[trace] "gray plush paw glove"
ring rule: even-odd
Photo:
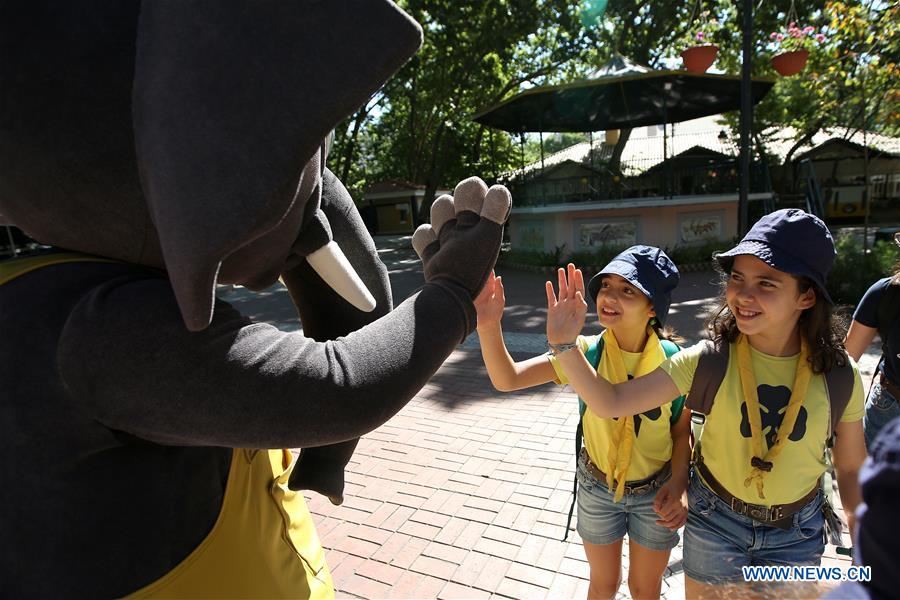
[[[474,299],[482,288],[498,257],[503,227],[511,208],[511,195],[503,185],[496,185],[489,188],[479,177],[472,177],[457,184],[453,197],[446,195],[439,197],[431,207],[431,223],[420,226],[413,235],[412,245],[423,262],[425,281],[431,283],[453,283],[469,295],[469,300]]]

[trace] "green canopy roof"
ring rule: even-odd
[[[561,85],[532,88],[505,100],[475,115],[472,119],[484,125],[511,132],[541,131],[548,132],[588,132],[678,122],[740,109],[740,76],[694,73],[684,71],[648,70],[617,75],[607,75]],[[754,78],[751,83],[753,104],[758,103],[775,84],[771,78]]]

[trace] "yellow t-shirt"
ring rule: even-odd
[[[751,470],[752,443],[749,423],[737,366],[737,349],[731,344],[727,370],[703,429],[701,446],[703,459],[713,476],[733,495],[746,502],[768,506],[796,501],[811,490],[825,470],[825,452],[830,420],[830,408],[824,375],[813,375],[792,433],[765,480],[765,499],[759,499],[754,485],[743,485]],[[776,357],[764,354],[751,347],[751,358],[757,383],[762,425],[766,448],[772,447],[789,401],[799,354],[788,357]],[[683,350],[662,364],[662,368],[669,374],[680,391],[688,394],[702,349],[702,343]],[[859,421],[864,413],[864,401],[862,384],[857,365],[852,363],[854,374],[853,393],[840,421]]]
[[[656,473],[671,459],[673,446],[671,431],[672,404],[670,403],[635,416],[635,442],[633,446],[631,461],[625,477],[627,482],[642,480]],[[611,473],[613,468],[608,459],[609,447],[618,418],[600,418],[588,406],[583,417],[584,445],[592,462],[605,473]],[[627,373],[631,376],[636,368],[642,354],[622,351],[623,360]],[[562,384],[569,382],[556,357],[550,356],[550,361],[558,377],[557,383]],[[583,354],[588,348],[599,336],[586,337],[580,335],[576,340]],[[607,355],[604,351],[601,355],[601,361],[606,360]]]

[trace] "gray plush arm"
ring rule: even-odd
[[[217,302],[214,321],[206,331],[191,333],[184,328],[172,291],[165,279],[122,278],[100,286],[82,300],[71,315],[59,341],[59,370],[74,402],[103,425],[163,444],[264,448],[317,446],[350,440],[380,426],[404,406],[425,383],[456,346],[466,330],[467,317],[459,307],[469,301],[466,293],[447,285],[426,284],[423,289],[386,316],[341,339],[320,343],[297,333],[285,333],[265,324],[253,324],[224,302]]]

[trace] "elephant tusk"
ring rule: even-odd
[[[355,307],[365,312],[371,312],[376,307],[376,301],[356,272],[336,242],[332,241],[306,257],[309,264],[323,280],[337,293]]]

